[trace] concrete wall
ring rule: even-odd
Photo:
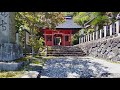
[[[120,36],[115,37],[116,36],[110,37],[109,37],[96,40],[83,43],[82,43],[78,45],[75,46],[79,46],[86,54],[87,52],[87,55],[100,58],[103,58],[107,60],[118,61],[120,61]]]

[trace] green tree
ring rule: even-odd
[[[115,18],[118,13],[119,12],[78,12],[80,13],[76,13],[76,16],[75,14],[73,18],[74,20],[74,21],[83,27],[85,28],[81,29],[84,31],[84,34],[92,32],[97,29],[95,28],[98,27],[98,31],[99,30],[103,28],[103,25],[108,25],[115,22],[116,20],[116,18]],[[77,38],[75,37],[74,37],[75,39]],[[89,29],[88,27],[89,25]]]
[[[26,28],[31,34],[30,41],[31,43],[29,44],[33,47],[32,51],[34,48],[34,52],[35,51],[39,50],[37,49],[43,47],[43,44],[42,44],[44,40],[42,37],[41,35],[40,37],[40,32],[42,32],[42,28],[46,28],[47,27],[53,29],[55,29],[55,27],[58,23],[62,23],[64,20],[64,14],[61,12],[16,12],[16,19],[15,17],[16,23],[16,30],[19,30],[20,36],[20,40],[22,45],[25,45],[23,44],[24,42],[24,37],[25,39],[23,29]]]

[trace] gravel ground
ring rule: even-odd
[[[58,57],[60,58],[55,58],[48,60],[45,64],[41,73],[41,78],[120,78],[120,64],[111,63],[104,60],[92,58],[90,57]]]
[[[38,64],[32,64],[28,65],[25,69],[25,73],[19,78],[40,78],[40,74],[42,69],[42,66]]]

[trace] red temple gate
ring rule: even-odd
[[[71,46],[72,44],[72,40],[71,42],[72,38],[72,30],[55,30],[45,29],[44,31],[45,45],[48,46],[60,45],[63,46]]]
[[[45,46],[52,46],[56,45],[67,46],[71,46],[72,44],[72,35],[81,29],[82,27],[78,25],[73,22],[72,17],[65,17],[66,21],[66,22],[63,23],[58,25],[57,27],[56,25],[56,30],[47,29],[43,29],[44,32]]]

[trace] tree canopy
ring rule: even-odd
[[[54,29],[57,24],[60,23],[64,22],[64,13],[62,12],[16,12],[16,16],[15,14],[16,18],[15,16],[16,23],[15,28],[16,26],[16,30],[19,30],[20,38],[20,44],[24,46],[25,40],[24,41],[25,37],[23,30],[24,29],[26,29],[32,34],[30,38],[30,46],[33,46],[36,51],[41,47],[43,46],[44,39],[40,33],[42,32],[42,28],[47,28],[45,27],[49,28]]]
[[[76,13],[72,12],[67,12],[66,15],[70,15],[73,16],[73,19],[75,22],[83,27],[84,27],[80,32],[81,35],[83,31],[84,33],[85,34],[91,32],[92,32],[97,29],[99,30],[104,28],[102,27],[105,25],[109,25],[115,22],[116,21],[116,17],[119,12],[74,12]],[[73,42],[76,42],[74,40],[78,41],[80,35],[77,34],[73,36]]]
[[[34,34],[32,35],[37,35],[40,37],[38,38],[37,36],[37,40],[41,40],[42,34],[40,34],[42,29],[42,28],[46,28],[47,27],[53,29],[55,29],[55,26],[60,23],[64,22],[64,16],[72,16],[74,21],[78,24],[84,27],[83,29],[85,33],[91,32],[94,31],[97,26],[98,26],[98,30],[99,29],[103,28],[103,25],[108,25],[116,21],[116,17],[119,12],[16,12],[16,19],[15,17],[16,23],[16,30],[19,30],[21,33],[21,38],[23,37],[22,32],[23,27],[27,29],[28,30],[30,30],[28,31]]]
[[[74,21],[79,24],[83,26],[90,24],[91,26],[95,27],[97,24],[100,28],[104,25],[110,24],[116,20],[115,16],[116,17],[118,13],[119,12],[81,12],[77,13],[74,17]]]

